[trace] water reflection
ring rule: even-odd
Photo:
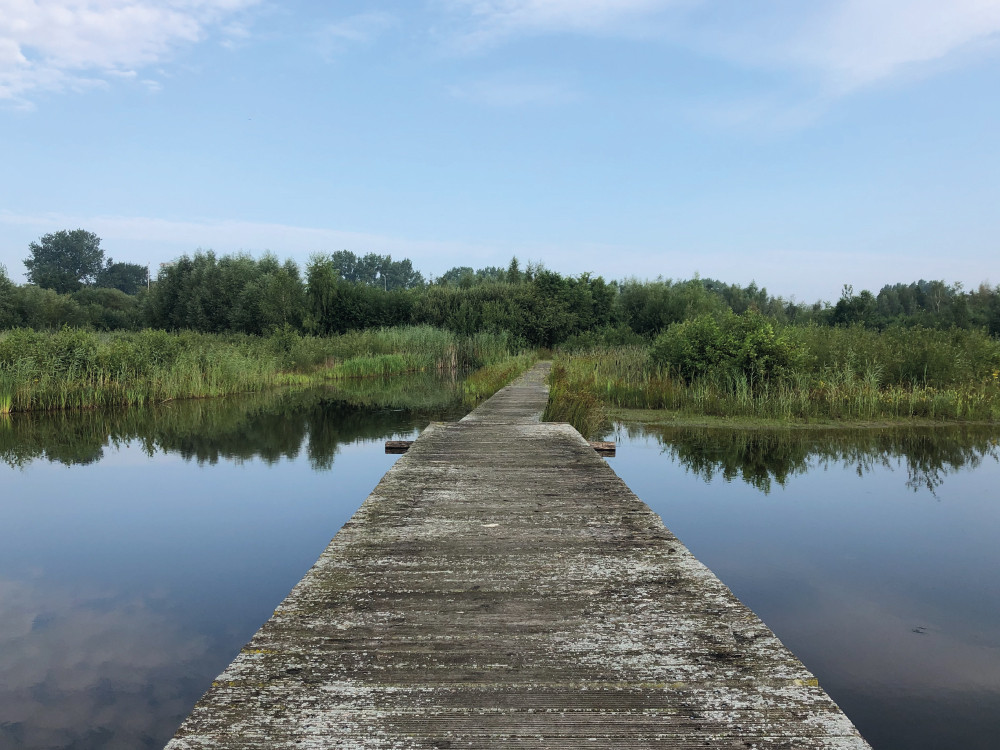
[[[294,585],[395,459],[382,450],[384,439],[411,437],[429,421],[461,417],[465,412],[456,381],[425,376],[395,380],[391,386],[371,380],[345,388],[273,393],[235,399],[178,402],[147,410],[18,415],[0,421],[0,747],[21,750],[55,748],[130,750],[162,747],[201,694]]]
[[[662,430],[618,427],[615,471],[662,517],[666,525],[755,612],[809,668],[877,750],[993,750],[1000,734],[1000,546],[998,429],[957,427],[927,429],[788,431],[743,431],[716,429]]]
[[[389,380],[368,379],[321,389],[277,391],[220,399],[179,401],[148,408],[110,411],[60,412],[49,414],[14,414],[0,421],[0,459],[12,467],[23,467],[40,458],[70,466],[92,464],[104,458],[107,450],[135,441],[150,455],[160,452],[176,453],[186,459],[213,465],[222,460],[261,459],[268,462],[297,457],[304,448],[313,469],[329,469],[340,445],[362,439],[380,439],[400,431],[400,412],[406,412],[406,424],[412,428],[425,425],[430,419],[458,418],[466,412],[456,380],[427,374]]]
[[[101,747],[116,750],[162,746],[160,739],[172,731],[176,716],[189,709],[191,691],[213,675],[206,675],[202,665],[213,644],[205,635],[192,635],[170,616],[157,608],[163,602],[137,597],[123,600],[111,591],[68,589],[32,581],[0,580],[0,707],[0,746],[7,748]]]
[[[708,427],[674,427],[618,425],[617,434],[633,439],[649,435],[659,441],[668,455],[692,473],[708,481],[718,476],[730,481],[738,479],[767,494],[774,484],[784,488],[791,477],[834,466],[852,468],[860,478],[878,468],[891,469],[902,467],[906,473],[906,486],[914,491],[925,490],[935,493],[949,474],[978,467],[984,459],[1000,460],[996,428],[980,426],[952,426],[917,428],[847,429],[762,429],[750,430]]]

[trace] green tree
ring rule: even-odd
[[[96,276],[95,286],[101,288],[116,289],[130,295],[134,295],[147,287],[148,279],[148,268],[137,264],[120,262],[115,262],[109,257],[106,263]]]
[[[67,293],[75,291],[85,284],[93,282],[104,266],[104,253],[100,246],[101,239],[95,234],[82,229],[72,231],[62,230],[42,236],[38,242],[33,242],[28,246],[32,256],[24,260],[29,281],[37,286],[54,290],[59,293]]]
[[[16,313],[15,308],[15,297],[17,289],[7,276],[5,267],[0,263],[0,329],[11,328],[19,322],[19,317]]]

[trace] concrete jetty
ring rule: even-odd
[[[665,528],[660,518],[638,499],[578,432],[567,425],[539,423],[548,396],[542,363],[457,423],[430,425],[387,474],[296,587],[208,691],[168,745],[166,750],[362,748],[725,748],[854,750],[868,747],[849,720],[776,636]]]

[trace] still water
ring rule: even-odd
[[[65,414],[0,420],[0,748],[161,748],[200,695],[290,590],[391,464],[382,441],[411,436],[433,419],[457,419],[463,412],[455,382],[424,378],[361,391],[289,393],[227,401],[177,403],[146,412]],[[619,450],[611,465],[685,543],[767,622],[819,678],[877,750],[1000,748],[1000,506],[996,435],[969,430],[767,433],[698,430],[646,431],[618,426]]]
[[[1000,431],[957,429],[826,431],[643,430],[619,427],[613,435],[620,441],[613,468],[664,520],[675,534],[772,628],[817,677],[876,750],[995,750],[1000,747],[1000,471],[997,443]]]

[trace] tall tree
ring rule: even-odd
[[[77,290],[86,283],[92,283],[104,266],[104,253],[100,246],[101,239],[95,234],[82,229],[72,231],[62,230],[42,236],[39,241],[30,243],[31,257],[24,260],[29,281],[38,286],[51,289],[60,293],[67,293]]]
[[[106,264],[96,275],[95,286],[102,288],[114,288],[131,295],[137,294],[139,290],[147,287],[148,281],[148,268],[134,263],[115,262],[109,257]]]

